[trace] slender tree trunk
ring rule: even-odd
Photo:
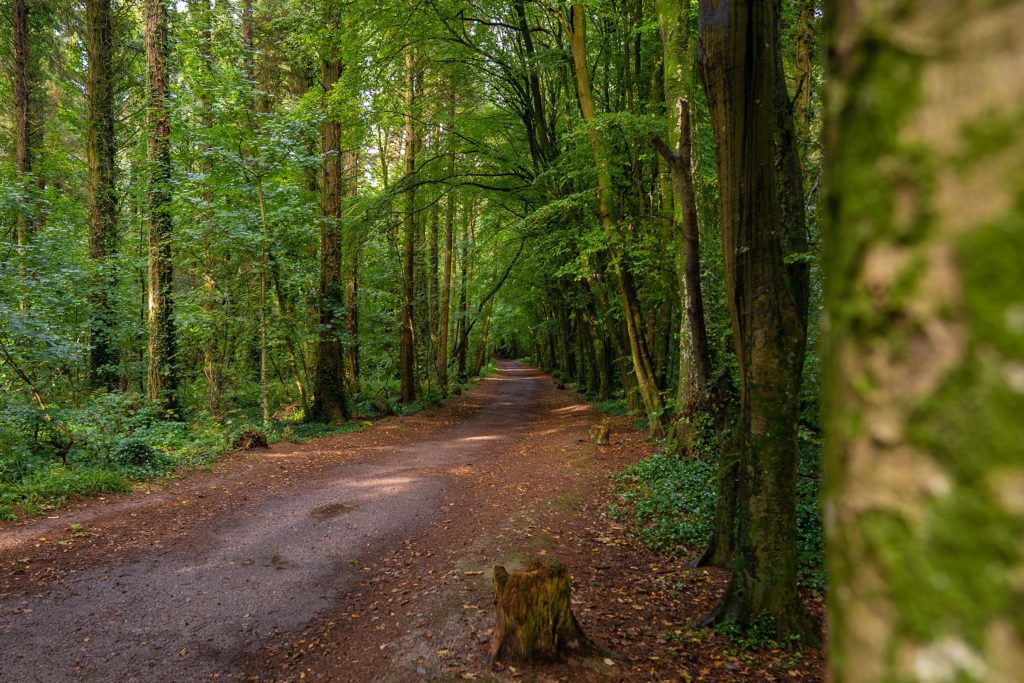
[[[215,274],[216,256],[208,245],[203,256],[202,301],[206,326],[203,345],[203,371],[206,382],[208,407],[211,416],[216,418],[222,416],[221,395],[222,376],[216,341],[219,327],[216,323],[218,304],[218,288]],[[200,28],[201,41],[200,52],[205,78],[212,83],[213,75],[212,30],[212,12],[210,0],[189,0],[189,11],[196,19]],[[204,209],[199,219],[208,233],[213,199],[212,187],[209,177],[213,170],[213,164],[208,144],[203,143],[200,149],[202,157],[201,168],[204,175],[202,197]],[[205,87],[200,100],[200,123],[208,135],[213,128],[213,101]],[[208,244],[211,240],[208,234],[206,240]]]
[[[636,287],[631,271],[619,258],[614,244],[618,241],[618,230],[611,176],[611,170],[604,142],[594,124],[595,112],[586,57],[585,36],[585,11],[582,5],[573,4],[571,14],[571,25],[566,25],[571,37],[571,44],[576,76],[579,101],[584,120],[589,124],[587,128],[595,159],[598,184],[598,209],[615,265],[614,268],[622,299],[630,352],[632,357],[636,382],[645,408],[648,414],[652,433],[658,435],[664,432],[662,400],[641,325],[639,304]]]
[[[736,538],[731,582],[711,620],[747,623],[765,614],[773,620],[776,636],[784,640],[794,633],[812,642],[815,632],[797,594],[796,509],[796,455],[800,381],[805,333],[800,307],[794,299],[784,258],[784,223],[775,168],[776,119],[773,105],[776,94],[776,3],[751,0],[702,0],[700,7],[701,64],[716,140],[726,285],[741,383],[740,420],[741,424]]]
[[[362,252],[361,245],[361,236],[358,231],[358,225],[353,221],[349,221],[345,227],[345,257],[347,263],[345,277],[345,328],[347,336],[345,355],[345,373],[351,393],[357,393],[361,390],[360,379],[359,307],[359,263]],[[359,158],[357,154],[350,152],[344,152],[346,175],[345,187],[346,197],[350,200],[355,200],[358,190]]]
[[[284,337],[285,345],[289,360],[303,415],[309,415],[309,404],[306,379],[307,373],[304,360],[296,344],[294,334],[289,330],[285,330]],[[278,317],[286,321],[286,326],[290,327],[290,321],[295,312],[291,299],[286,292],[282,283],[277,259],[270,258],[270,274],[273,284],[277,307]]]
[[[406,48],[405,59],[405,149],[404,174],[410,186],[405,190],[406,205],[402,236],[402,268],[403,280],[400,331],[400,401],[406,404],[414,402],[417,396],[416,378],[415,337],[415,265],[416,209],[416,189],[411,177],[416,167],[415,89],[416,58],[411,46]]]
[[[343,162],[341,148],[341,124],[331,112],[325,112],[321,133],[323,159],[320,202],[322,215],[319,304],[319,329],[317,362],[314,381],[314,398],[309,416],[310,420],[338,424],[351,417],[345,383],[344,349],[338,334],[338,328],[342,315],[343,293],[342,272],[341,197],[343,189]],[[339,60],[325,60],[322,65],[322,80],[325,91],[330,92],[341,76],[342,64]]]
[[[830,674],[835,683],[966,681],[1009,683],[1021,680],[1024,642],[1020,605],[1024,604],[1022,472],[1024,357],[1020,265],[1024,259],[1024,100],[1018,66],[1024,63],[1024,5],[1018,2],[867,2],[831,2],[827,8],[832,38],[826,133],[827,283],[825,508],[829,581]]]
[[[260,259],[259,266],[260,275],[259,280],[259,335],[260,341],[259,364],[259,377],[261,401],[262,425],[265,430],[269,430],[270,426],[268,367],[269,355],[268,336],[269,332],[267,310],[268,270],[269,262],[270,234],[265,205],[263,185],[263,174],[257,163],[256,178],[257,198],[261,222]]]
[[[663,47],[666,103],[671,122],[668,146],[655,137],[652,141],[671,170],[675,232],[675,264],[682,302],[679,332],[679,374],[677,404],[677,436],[682,448],[687,448],[692,438],[692,418],[707,406],[706,392],[710,373],[710,357],[704,319],[700,272],[699,230],[692,174],[691,132],[689,102],[695,90],[694,69],[696,50],[690,35],[691,26],[689,4],[674,0],[658,0],[656,6]]]
[[[481,341],[473,371],[473,376],[479,376],[483,368],[489,357],[487,349],[490,326],[490,321],[492,310],[492,303],[488,302],[483,313],[481,333]]]
[[[437,203],[431,213],[428,243],[427,274],[426,280],[427,298],[427,323],[426,328],[429,345],[427,364],[429,371],[436,376],[437,362],[437,347],[438,339],[437,328],[439,304],[438,300],[439,278],[438,273],[440,257],[439,252],[439,226],[440,216]]]
[[[149,185],[148,190],[148,347],[147,392],[150,399],[159,403],[170,415],[178,413],[176,339],[173,300],[170,127],[168,108],[167,43],[167,8],[164,0],[145,0],[145,38],[147,61],[148,108],[147,112]]]
[[[793,112],[798,140],[799,157],[806,173],[806,162],[810,153],[812,140],[811,127],[811,105],[813,89],[813,57],[815,50],[815,14],[816,0],[799,0],[799,11],[796,42],[795,77],[795,95],[793,99]]]
[[[461,243],[459,263],[460,273],[459,300],[459,315],[457,325],[458,332],[457,379],[460,384],[465,382],[467,375],[467,355],[468,317],[468,287],[470,275],[470,236],[475,215],[475,206],[471,201],[467,214],[466,222],[463,228]]]
[[[115,184],[116,152],[113,80],[113,26],[110,0],[86,0],[87,80],[87,112],[86,151],[89,186],[89,254],[96,271],[96,277],[89,287],[89,329],[90,337],[89,382],[92,387],[114,389],[117,381],[117,356],[113,341],[115,318],[110,299],[117,280],[109,260],[115,255],[117,243],[117,194]]]
[[[29,78],[29,10],[25,0],[12,0],[13,95],[15,128],[15,171],[20,190],[26,194],[18,208],[15,223],[15,240],[18,248],[20,267],[24,268],[25,249],[28,244],[30,235],[33,230],[32,219],[35,210],[29,197],[34,151],[31,145],[30,127],[36,122],[31,121],[30,100],[31,85]]]
[[[453,269],[453,256],[455,197],[453,189],[449,189],[447,194],[446,201],[443,258],[443,271],[440,289],[440,297],[438,361],[439,382],[443,393],[447,395],[448,383],[449,323]],[[454,153],[450,157],[450,167],[454,169]]]

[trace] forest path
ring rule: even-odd
[[[594,447],[580,444],[595,416],[570,392],[557,390],[550,378],[520,363],[500,362],[499,372],[444,406],[412,416],[386,419],[363,431],[299,445],[278,445],[270,450],[230,456],[216,473],[200,473],[149,491],[85,503],[54,518],[0,527],[0,681],[114,680],[177,681],[251,673],[274,644],[346,608],[345,604],[362,596],[372,569],[416,538],[439,527],[466,526],[449,541],[465,549],[488,533],[486,512],[503,519],[525,502],[568,496],[596,476],[577,478],[570,461]],[[444,536],[427,556],[450,551]]]

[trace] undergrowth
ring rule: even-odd
[[[613,519],[626,522],[634,535],[649,547],[660,552],[682,555],[698,555],[711,537],[715,513],[717,465],[712,443],[698,440],[695,457],[678,457],[665,449],[627,468],[616,477],[616,499],[606,512]],[[818,595],[824,594],[823,543],[819,501],[821,440],[815,433],[801,428],[797,485],[797,536],[800,585]]]
[[[39,409],[36,405],[9,398],[0,402],[0,521],[11,521],[20,516],[36,515],[58,507],[75,496],[129,492],[133,482],[177,475],[188,470],[204,467],[231,450],[238,436],[249,430],[262,431],[258,414],[239,410],[216,420],[205,414],[190,422],[170,420],[156,406],[137,395],[117,392],[96,395],[80,407]],[[401,406],[390,386],[382,384],[352,398],[353,420],[336,426],[306,421],[300,408],[280,412],[265,433],[268,442],[302,442],[361,430],[371,424],[369,417],[410,414],[442,402],[444,395],[435,386],[414,404]],[[490,363],[480,374],[493,374],[497,369]],[[460,391],[471,382],[457,386]]]

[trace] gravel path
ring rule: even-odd
[[[145,505],[136,498],[119,503],[151,531],[122,552],[96,556],[86,567],[58,568],[68,554],[38,557],[34,564],[57,563],[59,578],[42,585],[13,585],[0,598],[0,681],[171,681],[203,679],[231,673],[242,659],[327,613],[363,578],[360,569],[438,522],[447,512],[442,502],[456,493],[465,471],[485,471],[549,416],[550,406],[537,398],[555,393],[548,378],[521,364],[503,361],[498,376],[483,381],[463,398],[431,417],[393,419],[399,438],[375,442],[374,432],[385,428],[387,421],[358,434],[268,452],[241,477],[222,474],[203,478],[202,486],[216,491],[219,481],[235,494],[214,515],[171,518],[169,539],[160,534],[161,523],[180,491],[162,492]],[[100,515],[94,507],[62,517],[58,524],[41,520],[21,528],[0,529],[0,548],[15,559],[36,536],[85,521],[96,525],[94,535],[103,537],[105,520],[117,526],[117,505]],[[296,475],[277,487],[259,490],[275,464],[284,469],[303,454],[326,463],[323,467]]]

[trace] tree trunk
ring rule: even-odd
[[[172,252],[171,170],[170,129],[168,106],[167,43],[167,8],[164,0],[145,0],[145,38],[147,61],[148,109],[147,113],[149,182],[148,193],[148,345],[147,390],[149,399],[159,403],[168,413],[176,415],[178,411],[177,382],[176,335],[172,291],[173,281]]]
[[[825,508],[829,586],[830,677],[837,683],[885,681],[1020,681],[1024,656],[1024,625],[1021,620],[1024,516],[1021,399],[1024,388],[1024,309],[1021,304],[1020,264],[1024,261],[1024,88],[1017,69],[1024,61],[1024,5],[1012,2],[833,2],[827,11],[833,34],[826,128],[827,283]]]
[[[345,257],[347,264],[345,276],[345,328],[347,336],[345,351],[345,374],[351,394],[361,391],[360,374],[359,309],[359,262],[362,252],[361,244],[362,240],[356,224],[350,221],[344,228],[345,240]],[[354,200],[358,192],[359,163],[357,154],[347,151],[343,154],[346,177],[345,182],[345,194],[348,199]]]
[[[19,254],[20,268],[24,268],[25,249],[34,230],[33,217],[35,210],[31,195],[31,175],[33,170],[34,150],[32,144],[31,128],[37,123],[31,120],[30,95],[32,88],[29,70],[29,9],[25,0],[12,0],[13,97],[15,126],[15,174],[23,197],[17,209],[15,223],[15,239]]]
[[[212,417],[218,418],[222,415],[221,402],[221,391],[222,379],[220,362],[215,341],[220,327],[216,322],[218,305],[217,284],[215,273],[216,258],[211,248],[207,245],[203,258],[202,306],[206,317],[203,344],[203,373],[206,381],[208,409]],[[210,0],[190,0],[188,5],[190,15],[194,16],[200,31],[201,38],[200,53],[205,78],[212,82],[213,76],[212,31],[212,12]],[[209,226],[213,196],[211,183],[209,177],[213,170],[212,156],[205,142],[199,149],[203,159],[201,166],[204,176],[202,194],[203,210],[198,219],[206,227],[205,231],[209,236]],[[200,123],[208,135],[213,126],[213,104],[211,95],[204,89],[200,103]],[[209,246],[210,236],[205,238]]]
[[[652,138],[652,143],[672,169],[675,204],[681,209],[682,257],[677,264],[682,273],[683,303],[683,323],[680,327],[680,383],[677,430],[678,445],[684,451],[690,447],[693,436],[693,423],[698,414],[711,408],[708,395],[711,371],[710,352],[706,329],[700,271],[700,243],[697,208],[692,173],[691,133],[689,104],[684,98],[677,101],[678,120],[677,149],[674,153],[658,138]]]
[[[405,52],[405,109],[404,113],[405,135],[405,150],[404,173],[408,186],[405,192],[406,203],[402,237],[402,277],[403,281],[400,329],[400,401],[405,404],[413,403],[417,398],[415,344],[415,243],[417,222],[415,184],[411,177],[416,168],[417,143],[414,111],[415,101],[416,57],[410,45]]]
[[[440,216],[438,205],[435,203],[431,213],[428,243],[426,287],[427,303],[427,322],[426,326],[429,352],[427,358],[428,372],[436,377],[437,359],[437,348],[438,336],[437,332],[438,310],[438,289],[439,285],[438,276],[440,258],[439,249],[439,226]]]
[[[805,334],[800,308],[793,296],[783,255],[783,218],[774,163],[776,156],[774,99],[776,95],[776,4],[751,0],[701,0],[700,9],[701,64],[716,140],[726,286],[741,383],[738,501],[733,574],[725,595],[709,620],[748,623],[765,615],[773,620],[776,636],[784,641],[795,634],[813,642],[815,632],[797,594],[796,509],[796,454],[800,380]]]
[[[610,164],[604,142],[594,124],[595,112],[586,57],[585,36],[585,10],[582,5],[574,4],[571,11],[571,23],[566,26],[571,38],[571,44],[576,76],[578,97],[583,117],[588,124],[587,129],[594,156],[598,185],[598,209],[612,256],[623,305],[629,345],[636,381],[644,406],[649,418],[652,434],[659,435],[664,432],[662,400],[641,325],[639,304],[636,288],[631,271],[620,259],[614,244],[619,241],[612,184]]]
[[[671,170],[673,195],[676,254],[675,263],[682,301],[679,334],[679,367],[676,433],[679,448],[684,451],[690,446],[693,438],[693,421],[697,414],[709,407],[707,392],[711,371],[700,275],[700,257],[698,215],[692,173],[692,151],[689,101],[695,90],[694,75],[695,46],[690,39],[690,6],[675,0],[658,0],[657,5],[659,27],[662,39],[665,70],[665,94],[671,121],[668,145],[653,137],[652,141]]]
[[[323,122],[321,132],[321,146],[323,157],[320,203],[322,216],[319,303],[319,330],[317,362],[314,381],[314,398],[309,417],[313,421],[340,424],[351,416],[345,384],[344,348],[338,334],[344,299],[342,276],[341,198],[343,190],[343,161],[341,149],[341,126],[335,115],[328,111]],[[325,91],[329,92],[340,78],[343,66],[340,60],[329,59],[322,62],[322,80]]]
[[[117,244],[117,196],[115,184],[116,152],[113,82],[113,26],[110,0],[86,0],[87,84],[87,112],[86,151],[89,186],[89,256],[96,270],[96,277],[89,289],[89,331],[90,335],[89,382],[92,387],[114,389],[117,381],[117,356],[113,341],[115,319],[110,299],[117,280],[109,260],[115,255]]]
[[[466,342],[468,334],[468,287],[470,275],[470,234],[475,217],[474,212],[475,207],[471,201],[467,212],[466,223],[464,227],[461,242],[459,263],[460,273],[459,302],[459,315],[457,325],[458,346],[457,351],[457,380],[460,384],[465,382],[467,377],[467,346]]]
[[[480,348],[479,348],[473,372],[473,376],[479,376],[483,367],[488,360],[489,356],[487,349],[490,326],[490,321],[492,310],[492,301],[488,302],[483,313]]]
[[[438,364],[439,383],[443,393],[447,395],[448,385],[448,363],[449,325],[452,281],[453,275],[453,246],[455,199],[453,190],[449,189],[447,194],[445,224],[443,258],[444,262],[442,279],[440,287],[440,296]],[[454,170],[454,155],[450,156],[450,165]]]

